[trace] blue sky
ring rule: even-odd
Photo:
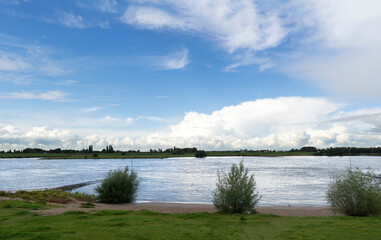
[[[188,1],[184,0],[124,0],[66,1],[0,0],[0,149],[19,149],[27,147],[85,149],[90,143],[100,150],[110,143],[118,150],[178,147],[196,147],[206,149],[287,149],[310,145],[319,147],[340,146],[381,146],[380,70],[381,4],[375,0],[357,1],[353,0],[287,1],[223,0],[219,1],[205,0]]]

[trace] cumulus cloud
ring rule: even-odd
[[[241,103],[237,105],[227,106],[209,114],[192,111],[185,114],[184,119],[177,123],[169,126],[167,130],[154,132],[133,138],[126,131],[124,137],[117,137],[110,135],[93,134],[79,137],[71,132],[43,127],[25,131],[20,130],[11,125],[7,124],[0,128],[0,148],[6,149],[10,146],[40,146],[61,147],[61,143],[72,148],[81,149],[91,144],[100,148],[110,144],[119,149],[139,149],[146,150],[151,148],[188,147],[196,147],[206,149],[282,149],[299,148],[306,145],[312,145],[317,147],[346,146],[380,146],[381,138],[381,109],[363,109],[347,112],[343,110],[343,104],[335,102],[322,98],[286,97],[271,99],[261,99]],[[119,118],[107,116],[97,121],[82,121],[92,126],[126,126],[142,118]],[[148,121],[162,121],[158,118],[146,117]]]
[[[47,149],[54,147],[69,148],[73,148],[79,140],[80,138],[72,132],[67,130],[53,129],[46,127],[35,127],[30,130],[25,131],[10,125],[6,125],[4,126],[0,126],[0,149],[19,149],[28,147],[35,148],[35,147]]]

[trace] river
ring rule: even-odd
[[[49,188],[101,179],[105,177],[109,169],[120,169],[127,165],[131,166],[137,172],[141,182],[138,194],[137,201],[183,202],[198,203],[211,203],[212,195],[217,179],[217,170],[229,171],[231,164],[238,163],[243,159],[245,165],[249,170],[250,174],[254,173],[257,184],[257,190],[262,197],[259,205],[326,206],[325,194],[332,175],[343,173],[350,164],[349,157],[292,156],[289,157],[209,157],[201,159],[191,158],[145,159],[90,159],[56,160],[26,159],[0,159],[0,190],[10,191],[21,190]],[[361,156],[351,157],[352,166],[364,169],[371,167],[376,173],[381,174],[381,157]],[[76,189],[76,191],[94,194],[95,184]]]

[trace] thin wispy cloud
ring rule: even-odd
[[[76,15],[73,13],[61,12],[59,17],[59,21],[61,24],[70,28],[78,28],[83,29],[88,27],[88,26],[84,21],[81,15]]]
[[[217,42],[220,47],[229,53],[234,55],[235,63],[226,67],[224,71],[229,71],[237,67],[250,65],[260,63],[262,70],[270,67],[270,63],[262,64],[264,58],[253,53],[262,51],[279,46],[285,38],[287,34],[287,30],[279,16],[281,12],[275,11],[264,12],[255,1],[239,0],[240,1],[227,0],[222,1],[204,0],[191,1],[183,0],[176,1],[168,0],[163,1],[141,1],[139,2],[147,5],[132,5],[128,7],[121,19],[125,23],[141,28],[153,30],[178,30],[191,33],[196,32],[202,33],[201,36],[205,36]],[[250,60],[247,55],[251,55]]]
[[[169,120],[155,116],[139,116],[135,119],[138,120],[147,120],[157,122],[165,122]]]
[[[21,39],[5,35],[0,35],[0,81],[4,81],[18,83],[27,83],[40,76],[57,76],[66,74],[70,72],[68,65],[61,60],[58,60],[53,57],[56,53],[52,47],[44,45],[32,44]]]
[[[254,1],[240,0],[239,1],[227,0],[222,1],[204,0],[191,1],[183,0],[174,1],[170,0],[162,1],[139,1],[148,5],[132,5],[128,7],[121,19],[125,23],[148,29],[160,29],[165,28],[186,31],[196,31],[204,33],[217,40],[227,51],[231,53],[239,49],[263,50],[268,48],[277,46],[283,39],[286,35],[286,30],[282,27],[282,23],[276,12],[270,12],[262,13]],[[169,8],[171,11],[165,10]]]
[[[185,68],[190,62],[190,60],[188,54],[188,49],[182,49],[178,51],[177,52],[162,56],[153,56],[144,58],[144,62],[148,62],[155,68],[161,70],[177,70]]]
[[[98,111],[104,109],[101,107],[93,107],[91,108],[87,108],[83,109],[85,113],[86,112],[93,112]]]
[[[1,51],[0,50],[0,55],[1,53],[2,57],[0,57],[0,71],[18,71],[27,69],[31,67],[31,64],[28,63],[22,60],[19,56]]]
[[[105,106],[114,107],[121,106],[121,104],[105,104]]]
[[[109,13],[118,13],[119,11],[118,6],[118,2],[115,0],[96,0],[94,4],[95,4],[95,7],[104,12]]]
[[[74,85],[79,83],[79,81],[75,80],[61,80],[63,81],[52,82],[50,83],[57,85]]]
[[[71,100],[68,97],[70,94],[60,91],[49,91],[40,93],[28,92],[24,91],[22,92],[16,92],[0,93],[0,98],[3,99],[7,99],[28,100],[45,100],[62,102]]]
[[[180,0],[176,1],[170,0],[157,1],[143,0],[136,3],[132,3],[123,14],[121,21],[137,28],[155,31],[175,31],[193,35],[196,31],[201,37],[217,43],[219,47],[231,55],[232,63],[226,66],[222,71],[235,71],[240,67],[254,65],[261,71],[273,68],[287,75],[334,93],[347,96],[374,97],[380,96],[376,89],[381,88],[381,71],[378,64],[381,60],[381,48],[379,44],[381,37],[381,3],[377,0],[367,0],[361,3],[356,0],[339,0],[335,1],[327,0],[313,2],[298,0],[281,1],[277,0],[269,2],[264,1],[232,0],[215,1],[211,0],[200,0],[194,1]]]

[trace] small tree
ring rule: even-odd
[[[340,175],[332,179],[326,194],[327,201],[336,212],[351,216],[375,216],[381,214],[381,180],[375,175],[373,171],[369,170],[369,168],[365,175],[360,169],[356,168],[355,170],[348,169],[346,174]]]
[[[139,184],[139,182],[136,171],[131,170],[130,172],[128,166],[126,166],[124,170],[110,170],[106,177],[101,184],[96,187],[95,189],[98,194],[98,201],[105,203],[127,203],[131,202],[135,200]]]
[[[207,156],[206,152],[204,150],[200,150],[196,152],[195,155],[196,158],[203,158]]]
[[[254,175],[248,176],[248,169],[244,167],[243,161],[241,161],[238,166],[234,163],[231,168],[230,173],[220,173],[218,170],[218,181],[215,186],[217,187],[213,193],[213,203],[218,211],[226,213],[242,213],[246,211],[252,212],[259,201],[261,197],[255,192],[256,188],[256,183],[254,179]]]

